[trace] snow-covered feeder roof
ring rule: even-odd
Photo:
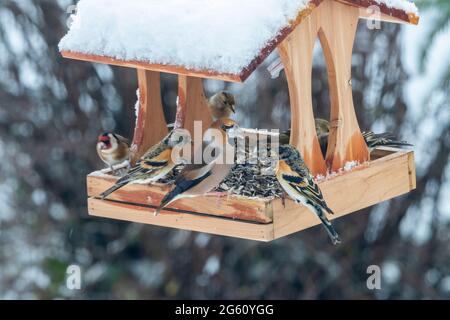
[[[290,32],[323,1],[338,1],[351,5],[365,8],[376,4],[387,21],[402,21],[416,24],[418,20],[418,12],[414,3],[404,0],[216,0],[84,0],[80,0],[77,6],[77,11],[69,31],[58,45],[63,56],[69,58],[158,71],[240,82],[244,81]]]

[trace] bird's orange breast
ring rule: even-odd
[[[293,173],[293,171],[289,165],[283,160],[279,160],[278,162],[277,169],[277,173],[281,173],[285,174],[289,173]]]

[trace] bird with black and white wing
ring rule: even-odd
[[[110,194],[129,184],[148,184],[156,182],[163,178],[173,170],[179,163],[174,162],[173,151],[176,146],[180,147],[190,142],[191,140],[189,132],[183,129],[175,129],[168,134],[163,140],[148,150],[137,162],[135,166],[130,169],[126,175],[117,181],[115,185],[105,191],[100,195],[103,200],[105,198]]]
[[[299,152],[296,148],[287,144],[279,145],[279,157],[276,169],[276,177],[283,190],[297,203],[302,204],[315,214],[321,221],[334,244],[339,244],[341,241],[333,226],[326,216],[327,213],[332,214],[334,213],[328,206],[324,199],[321,191],[318,185],[315,181]]]

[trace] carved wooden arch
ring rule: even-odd
[[[313,174],[324,174],[327,170],[327,161],[333,171],[343,167],[347,161],[355,161],[364,162],[369,160],[369,153],[358,124],[353,103],[351,80],[351,67],[352,53],[359,16],[359,9],[334,1],[324,1],[280,44],[278,48],[284,64],[290,92],[291,113],[291,144],[299,149]],[[318,140],[316,136],[311,91],[313,50],[317,35],[320,39],[327,65],[330,88],[331,111],[330,118],[332,125],[329,140],[329,145],[326,158],[326,162],[321,153]]]

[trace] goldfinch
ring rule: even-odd
[[[279,158],[276,169],[276,176],[278,181],[283,189],[294,201],[303,205],[318,216],[324,226],[334,245],[341,243],[339,236],[333,227],[331,223],[327,218],[326,213],[333,214],[333,212],[327,205],[324,199],[321,191],[319,187],[315,182],[309,170],[305,164],[298,150],[290,145],[286,144],[279,147]]]
[[[177,129],[172,131],[159,143],[148,150],[138,161],[135,166],[130,169],[126,175],[117,181],[115,185],[101,194],[100,197],[104,199],[110,194],[123,187],[129,184],[148,184],[153,183],[163,178],[174,169],[177,164],[173,161],[172,154],[173,149],[176,145],[180,147],[190,142],[190,136],[189,132],[183,129]]]
[[[129,143],[127,139],[117,134],[113,133],[104,133],[98,137],[96,148],[98,155],[102,161],[110,167],[112,172],[114,171],[113,166],[120,164],[129,159],[130,153]]]
[[[234,96],[226,91],[221,91],[211,97],[208,102],[208,106],[212,117],[214,121],[221,119],[229,118],[236,111],[235,106],[236,105]]]
[[[155,210],[155,215],[158,215],[160,211],[171,203],[183,198],[200,196],[209,193],[219,186],[222,181],[229,175],[234,164],[218,160],[224,158],[224,150],[226,153],[227,147],[230,147],[228,134],[233,130],[238,128],[237,124],[231,119],[221,119],[215,121],[210,128],[217,129],[220,134],[220,139],[215,139],[208,144],[204,143],[201,150],[197,151],[202,152],[207,147],[215,150],[213,159],[207,163],[204,160],[202,164],[189,164],[182,170],[176,179],[174,188],[162,199],[160,206]],[[232,161],[235,158],[231,157]]]

